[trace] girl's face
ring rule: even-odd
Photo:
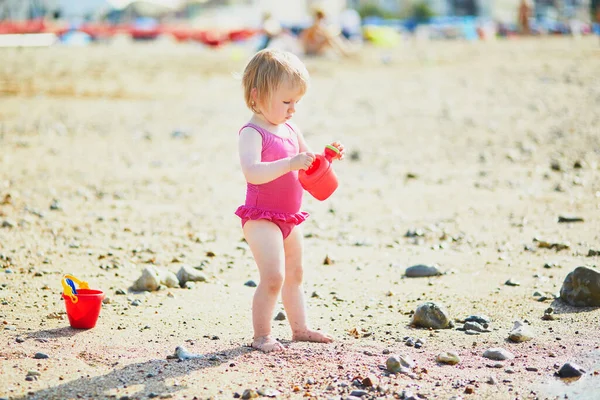
[[[288,82],[283,82],[272,94],[271,99],[264,104],[260,104],[258,109],[267,122],[273,125],[280,125],[291,119],[295,112],[296,106],[303,96],[304,92],[301,88],[295,87]]]

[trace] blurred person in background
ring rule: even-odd
[[[347,45],[338,33],[334,33],[327,25],[327,19],[324,10],[320,8],[316,8],[314,12],[314,17],[312,25],[302,31],[299,37],[305,55],[324,55],[328,50],[332,50],[339,55],[346,56],[350,55]]]
[[[531,33],[530,27],[529,20],[532,14],[532,9],[530,5],[528,0],[521,0],[518,10],[518,28],[520,33],[527,35]]]

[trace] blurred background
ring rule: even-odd
[[[175,42],[193,42],[212,47],[218,47],[228,43],[254,40],[259,49],[265,45],[265,35],[271,38],[282,31],[294,38],[311,25],[315,8],[325,11],[329,30],[343,34],[344,38],[391,44],[397,35],[413,35],[433,39],[464,38],[470,40],[517,35],[569,34],[584,35],[600,31],[600,0],[328,0],[324,1],[300,0],[289,2],[269,0],[0,0],[0,46],[45,46],[59,43],[77,45],[120,39],[142,40],[169,39]]]

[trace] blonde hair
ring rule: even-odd
[[[270,100],[273,93],[282,83],[287,82],[295,87],[302,90],[302,94],[307,91],[309,80],[309,75],[305,66],[297,56],[291,53],[274,49],[265,49],[256,53],[249,62],[245,68],[242,79],[245,102],[249,109],[256,113],[254,100],[252,97],[252,90],[256,88],[256,102],[260,104],[264,104]]]

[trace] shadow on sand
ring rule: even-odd
[[[254,351],[250,346],[240,346],[217,352],[204,354],[204,358],[181,361],[176,359],[156,359],[141,363],[131,364],[103,375],[83,377],[49,388],[28,393],[18,397],[10,397],[14,400],[75,398],[90,399],[98,399],[115,398],[115,390],[119,389],[125,395],[124,388],[131,388],[126,394],[130,399],[167,396],[187,387],[183,386],[167,386],[164,380],[184,376],[192,372],[208,368],[212,368]],[[40,337],[44,335],[70,336],[78,332],[69,328],[61,328],[59,329],[35,332],[31,337]],[[130,392],[132,387],[143,385],[134,393]]]
[[[566,302],[559,298],[552,301],[551,306],[554,310],[554,314],[569,314],[576,313],[591,312],[599,309],[600,307],[578,307],[567,304]]]

